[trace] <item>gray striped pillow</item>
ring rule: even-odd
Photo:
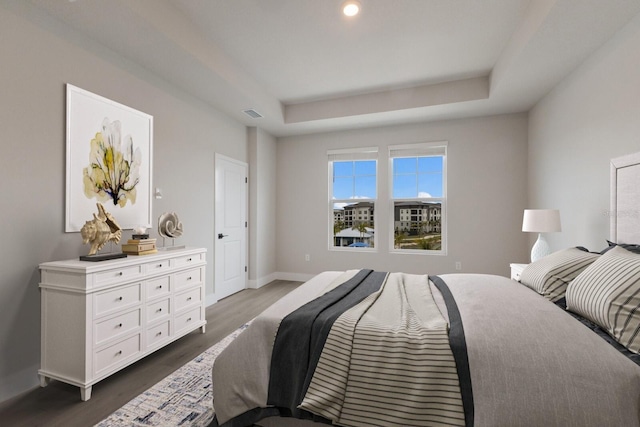
[[[532,263],[525,267],[520,276],[520,282],[548,299],[552,301],[557,301],[563,297],[567,288],[567,284],[577,276],[600,256],[577,248],[569,248],[567,249],[555,252]]]
[[[640,255],[632,253],[621,247],[617,246],[608,251],[576,278],[569,286],[566,293],[567,308],[599,325],[621,344],[634,353],[640,353]]]

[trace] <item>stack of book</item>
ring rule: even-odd
[[[122,252],[129,255],[145,255],[155,253],[157,252],[156,243],[156,238],[149,238],[148,235],[134,235],[133,238],[128,240],[127,244],[122,244]]]

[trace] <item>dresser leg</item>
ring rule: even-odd
[[[85,388],[81,387],[80,386],[81,399],[82,401],[86,401],[90,399],[91,398],[92,386],[90,386]]]
[[[200,329],[201,329],[201,333],[204,334],[206,331],[206,325],[202,325]]]
[[[49,378],[42,374],[38,374],[40,381],[40,385],[41,387],[45,387],[49,384],[50,380]]]

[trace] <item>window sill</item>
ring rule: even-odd
[[[355,247],[349,248],[351,247],[331,247],[330,246],[329,251],[342,252],[363,253],[376,253],[378,252],[376,248],[371,248]]]
[[[447,254],[446,250],[431,250],[409,249],[400,250],[398,249],[391,249],[388,254],[401,255],[416,255],[423,256],[427,255],[436,256],[446,256]]]

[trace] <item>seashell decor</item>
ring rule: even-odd
[[[98,215],[93,214],[93,219],[85,223],[81,230],[81,234],[84,244],[90,244],[90,248],[89,255],[94,255],[109,241],[119,242],[122,234],[121,228],[117,223],[112,215],[106,211],[101,203],[97,203]]]
[[[176,238],[181,236],[183,232],[183,226],[175,212],[167,212],[159,216],[158,223],[158,231],[161,236],[169,238]]]

